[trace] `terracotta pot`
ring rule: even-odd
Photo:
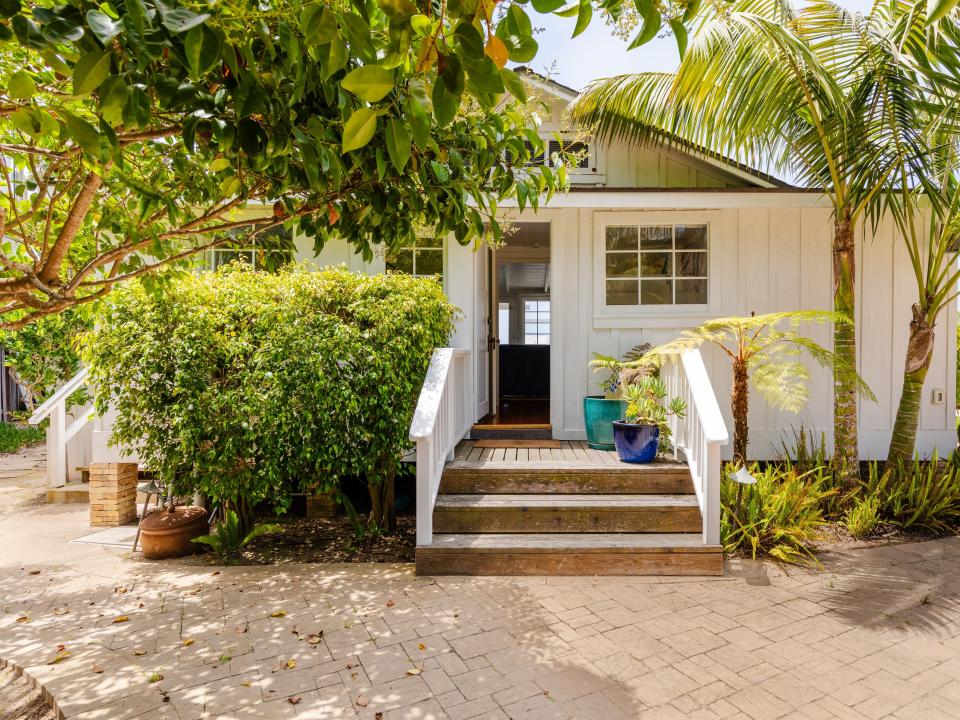
[[[206,510],[196,506],[178,506],[171,512],[164,508],[154,511],[141,520],[141,546],[144,557],[148,559],[158,559],[178,557],[193,553],[200,549],[197,543],[192,543],[192,539],[208,533],[209,529]]]

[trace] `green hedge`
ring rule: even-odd
[[[157,294],[138,286],[116,292],[98,328],[86,340],[83,359],[89,364],[99,411],[112,404],[118,412],[113,438],[123,448],[136,451],[144,464],[174,483],[179,494],[199,492],[227,502],[249,520],[249,507],[267,501],[279,512],[289,506],[292,492],[314,486],[336,492],[347,478],[365,478],[375,507],[371,519],[377,526],[392,526],[392,483],[397,464],[408,444],[408,428],[433,347],[446,345],[457,310],[447,302],[437,281],[398,274],[367,276],[336,269],[315,272],[293,269],[271,275],[232,265],[216,273],[181,277]]]

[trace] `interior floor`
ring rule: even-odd
[[[512,398],[508,397],[501,399],[497,414],[489,414],[478,420],[477,425],[488,426],[549,426],[550,420],[549,398]]]

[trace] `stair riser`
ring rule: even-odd
[[[723,554],[718,552],[704,553],[640,553],[606,552],[563,553],[547,552],[527,553],[514,551],[473,553],[468,551],[440,550],[419,547],[416,552],[416,575],[519,576],[619,576],[642,575],[679,576],[722,576],[723,566]]]
[[[442,475],[440,494],[692,494],[694,489],[688,473],[671,471],[659,472],[618,472],[602,471],[578,472],[550,470],[524,471],[506,470],[447,471]]]
[[[584,508],[512,507],[478,508],[461,508],[439,507],[434,509],[433,521],[435,533],[595,533],[620,532],[700,532],[702,528],[700,513],[697,507],[665,507]]]

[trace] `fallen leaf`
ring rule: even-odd
[[[355,667],[356,666],[352,663],[347,663],[346,668],[347,669],[351,669]]]
[[[70,657],[71,655],[70,651],[66,650],[63,646],[59,646],[58,651],[56,655],[53,660],[48,664],[52,665],[57,664]]]
[[[133,654],[138,657],[144,656],[148,653],[147,652],[142,650],[135,650]]]
[[[141,602],[141,603],[138,604],[138,609],[141,609],[145,607],[145,604]]]
[[[220,571],[218,570],[212,573],[213,576],[216,576],[220,574]]]
[[[161,673],[154,671],[147,678],[149,683],[155,683],[163,680],[164,676]]]
[[[395,606],[395,601],[391,599],[387,601],[386,606],[389,608],[391,608]]]
[[[187,638],[189,639],[187,639],[183,640],[182,645],[184,647],[188,647],[194,644],[195,640]]]
[[[413,667],[415,668],[411,668],[407,669],[406,674],[412,676],[420,675],[422,671],[420,668]]]
[[[38,575],[42,572],[39,570],[33,570],[29,572],[29,575],[34,576]]]
[[[359,695],[356,701],[356,705],[360,707],[367,707],[369,703],[369,699],[363,695]]]
[[[201,590],[203,586],[197,585],[196,587],[184,594],[194,595],[198,594]]]
[[[129,617],[125,615],[122,615],[117,617],[112,621],[114,625],[115,624],[124,623],[129,621]]]
[[[285,616],[287,613],[283,610],[277,610],[271,613],[270,612],[270,617],[273,618],[280,618]]]
[[[306,640],[309,644],[313,645],[317,645],[322,641],[323,635],[322,631],[318,634],[312,634],[307,636]]]
[[[296,705],[300,703],[302,699],[300,696],[292,696],[294,697],[290,697],[286,700],[292,705]]]
[[[18,623],[26,623],[31,621],[31,617],[29,615],[25,615],[17,618],[16,621]]]
[[[128,590],[125,586],[119,586],[114,589],[114,593],[117,594],[124,594],[129,591]]]
[[[290,659],[286,661],[285,665],[284,665],[286,669],[293,669],[295,668],[297,664],[295,660],[291,659]]]
[[[252,684],[251,681],[245,681],[240,684],[244,687],[251,687]]]
[[[93,673],[98,674],[103,673],[103,668],[98,665],[94,662],[91,670]]]
[[[61,616],[66,614],[70,612],[68,608],[54,608],[53,612],[55,616],[56,615]]]
[[[421,651],[425,651],[426,649],[426,645],[423,643],[419,643],[418,645],[418,649]]]
[[[248,632],[248,627],[245,623],[244,625],[237,625],[235,629],[236,633],[239,634],[243,634],[247,632]]]
[[[381,712],[376,712],[374,717],[375,719],[376,720],[382,720],[383,718],[383,713]]]
[[[358,677],[358,673],[354,672],[352,673],[351,674],[351,679],[355,681],[356,681]]]

